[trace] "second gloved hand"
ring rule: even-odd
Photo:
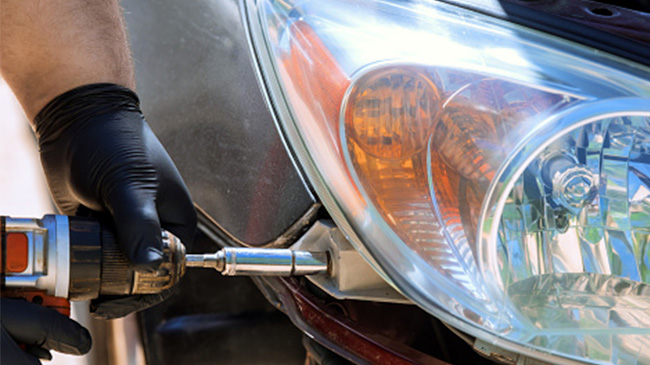
[[[93,84],[74,89],[55,98],[34,119],[38,139],[42,163],[51,193],[60,211],[68,215],[94,213],[112,217],[119,243],[135,270],[154,271],[162,261],[161,227],[167,229],[187,244],[191,244],[196,226],[196,215],[188,190],[171,159],[147,124],[139,108],[139,100],[132,90],[113,84]],[[92,307],[101,318],[114,318],[151,305],[162,299],[163,295],[120,298],[99,298]]]
[[[0,298],[0,364],[33,365],[40,364],[39,358],[49,360],[53,357],[48,350],[53,350],[64,353],[78,355],[85,354],[90,350],[92,342],[89,332],[79,324],[71,319],[49,308],[17,299]],[[19,347],[19,342],[24,348]]]

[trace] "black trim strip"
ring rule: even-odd
[[[505,1],[495,0],[438,0],[441,2],[460,7],[486,15],[505,20],[594,48],[638,63],[643,65],[650,66],[650,47],[644,43],[633,40],[552,15],[537,11],[527,7]]]

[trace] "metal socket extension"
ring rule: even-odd
[[[227,247],[213,254],[192,254],[186,255],[186,267],[193,267],[214,268],[225,276],[245,276],[249,275],[262,276],[278,276],[313,275],[328,272],[328,258],[326,252],[295,251],[288,249],[238,248]]]

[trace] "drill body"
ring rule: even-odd
[[[19,297],[54,308],[65,314],[69,314],[69,304],[67,300],[90,300],[102,295],[154,294],[169,288],[179,281],[185,270],[185,248],[178,238],[163,230],[164,258],[160,268],[152,273],[141,273],[130,269],[127,259],[118,246],[112,230],[93,219],[58,215],[47,215],[40,219],[0,217],[0,229],[2,242],[0,254],[1,260],[2,297]],[[68,310],[61,309],[67,302]]]

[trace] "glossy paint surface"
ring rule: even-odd
[[[313,203],[312,197],[296,170],[281,140],[269,110],[261,94],[254,70],[238,1],[228,0],[207,0],[186,2],[171,0],[129,0],[123,2],[135,64],[141,106],[149,123],[176,163],[190,190],[196,204],[226,231],[237,239],[251,245],[262,245],[275,239],[300,217]]]

